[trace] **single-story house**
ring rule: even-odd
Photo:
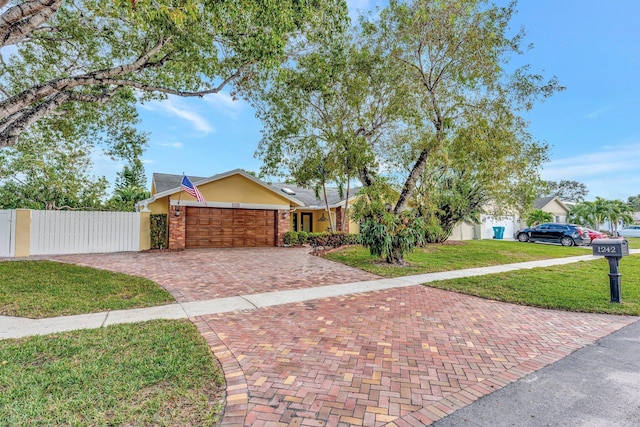
[[[454,227],[450,240],[490,239],[494,237],[493,227],[505,227],[503,239],[512,239],[515,232],[520,229],[526,227],[525,219],[518,214],[508,213],[502,215],[480,214],[480,224],[461,223]],[[543,197],[534,200],[533,204],[533,208],[542,210],[551,213],[554,217],[554,222],[558,222],[562,223],[566,222],[570,211],[569,206],[556,197]],[[489,212],[493,209],[489,207],[485,209]]]
[[[533,207],[535,209],[539,209],[543,211],[551,213],[554,217],[554,222],[561,223],[566,223],[568,219],[569,213],[571,209],[567,204],[561,201],[558,197],[554,196],[550,196],[539,198],[534,200]]]
[[[323,199],[316,198],[313,190],[305,189],[289,184],[269,184],[240,169],[236,169],[209,177],[189,176],[190,181],[196,186],[206,201],[201,202],[181,189],[182,175],[154,173],[152,178],[151,197],[137,203],[138,210],[168,215],[169,249],[276,246],[283,244],[284,234],[289,231],[323,232],[330,228],[330,224],[335,224],[338,230],[341,226],[346,200],[340,197],[336,188],[327,188],[328,210]],[[358,224],[348,219],[346,228],[347,232],[356,233],[360,230]],[[350,195],[349,204],[355,197]]]

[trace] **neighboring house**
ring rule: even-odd
[[[543,211],[551,213],[555,217],[553,222],[562,223],[566,223],[568,219],[569,213],[571,209],[567,204],[561,201],[558,197],[554,196],[544,197],[535,199],[533,205],[533,209],[539,209]]]
[[[486,239],[492,239],[494,235],[493,227],[504,227],[503,239],[508,240],[513,238],[515,231],[519,229],[519,216],[514,214],[508,214],[500,216],[485,214],[480,214],[480,224],[473,224],[465,222],[455,226],[450,237],[451,240],[463,240]]]
[[[313,191],[286,184],[276,184],[270,185],[240,169],[236,169],[206,178],[188,176],[206,200],[206,205],[180,189],[182,175],[153,173],[151,197],[136,204],[139,210],[150,210],[152,214],[168,214],[169,249],[273,246],[282,245],[285,232],[293,230],[315,232],[326,231],[331,225],[330,219],[334,218],[337,228],[340,228],[346,200],[339,198],[337,189],[327,189],[330,211],[326,210],[324,200],[316,198]],[[353,234],[359,231],[359,225],[349,220],[346,229]]]
[[[636,224],[640,224],[640,211],[636,212],[635,211],[632,215],[633,219],[633,223]]]
[[[450,239],[455,240],[490,239],[494,237],[494,232],[493,227],[504,227],[503,239],[512,239],[515,232],[520,229],[526,227],[525,218],[521,218],[519,214],[511,214],[507,213],[500,216],[488,214],[482,214],[480,217],[480,224],[461,223],[455,226]],[[544,197],[534,200],[533,208],[542,210],[551,213],[554,217],[554,222],[566,223],[570,210],[569,206],[556,197]],[[491,211],[492,207],[487,207],[485,211]]]

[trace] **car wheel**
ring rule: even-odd
[[[560,242],[562,246],[572,246],[575,244],[573,239],[571,237],[565,236],[561,238]]]
[[[519,233],[518,236],[518,240],[521,242],[527,242],[529,241],[529,237],[528,234],[524,233]]]

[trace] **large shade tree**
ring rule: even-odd
[[[539,181],[537,167],[546,157],[546,147],[531,140],[520,113],[533,107],[535,101],[549,96],[561,88],[555,78],[546,81],[541,75],[530,72],[528,65],[509,72],[508,65],[510,57],[521,53],[520,46],[524,34],[520,32],[510,36],[509,22],[515,11],[515,1],[503,7],[481,0],[460,1],[450,0],[391,2],[389,7],[382,11],[379,19],[364,26],[373,46],[379,46],[387,53],[387,57],[403,74],[403,82],[414,95],[406,100],[419,114],[422,120],[407,127],[404,139],[393,138],[391,145],[404,144],[407,169],[401,180],[401,190],[393,206],[393,213],[401,214],[408,208],[419,182],[436,170],[444,170],[457,159],[478,183],[483,184],[488,197],[495,201],[523,206],[535,196],[533,189]],[[397,247],[391,261],[402,261],[401,249]]]
[[[262,174],[284,176],[303,186],[322,188],[329,182],[337,183],[348,201],[351,181],[357,177],[370,184],[370,168],[377,163],[372,148],[385,132],[394,126],[402,112],[407,94],[404,86],[397,84],[400,75],[378,52],[358,44],[358,38],[337,37],[332,44],[320,46],[284,66],[268,86],[254,88],[256,112],[263,123],[263,137],[256,153],[263,161]],[[347,224],[345,215],[341,224]]]
[[[47,117],[57,116],[58,126],[77,128],[80,133],[97,124],[94,120],[105,111],[110,115],[127,116],[132,105],[137,101],[164,97],[171,94],[181,96],[200,96],[218,92],[231,85],[236,93],[259,72],[276,66],[286,59],[286,47],[290,38],[311,40],[339,29],[345,16],[346,6],[341,0],[244,0],[240,1],[194,0],[0,0],[0,51],[5,57],[0,63],[0,147],[14,145],[27,130]],[[106,120],[101,131],[130,134],[131,129],[116,129]],[[122,144],[121,139],[107,138],[108,143]]]
[[[416,186],[429,172],[428,165],[444,171],[454,157],[472,164],[469,170],[484,183],[493,181],[490,196],[518,200],[522,182],[536,183],[539,179],[536,168],[545,157],[546,147],[531,140],[526,131],[526,124],[519,113],[532,107],[537,99],[546,97],[560,89],[555,79],[547,81],[525,67],[509,72],[506,67],[510,56],[520,53],[521,32],[510,37],[508,24],[516,6],[513,2],[503,8],[481,0],[432,0],[428,1],[393,1],[374,19],[363,24],[358,43],[362,51],[377,59],[375,68],[349,68],[352,76],[361,72],[368,84],[361,85],[355,95],[365,100],[364,106],[383,106],[382,115],[339,114],[341,110],[321,108],[326,99],[335,99],[336,105],[351,106],[347,93],[332,83],[346,81],[341,72],[329,73],[324,84],[314,86],[317,103],[287,103],[283,109],[287,121],[274,114],[260,153],[268,153],[271,159],[283,158],[290,162],[302,163],[297,155],[316,148],[305,141],[295,141],[300,122],[315,142],[325,132],[333,133],[333,122],[340,122],[348,131],[342,133],[360,154],[358,176],[365,187],[373,186],[382,175],[391,175],[399,185],[389,212],[377,212],[368,219],[383,218],[387,225],[363,227],[378,231],[393,228],[387,224],[411,225],[410,217],[405,212],[414,198]],[[389,262],[401,262],[405,244],[394,244],[394,238],[377,240],[389,243],[386,257]],[[372,82],[390,82],[372,90]],[[298,150],[283,150],[283,141]],[[525,200],[534,197],[535,191],[527,191]],[[387,214],[397,215],[398,220],[390,221]],[[306,127],[312,116],[315,126]],[[390,100],[401,99],[400,103]]]
[[[580,202],[588,195],[588,190],[585,184],[574,180],[562,180],[558,181],[545,181],[546,188],[545,195],[558,197],[561,201]]]

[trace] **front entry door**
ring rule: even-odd
[[[312,213],[307,212],[303,212],[302,214],[301,212],[301,231],[310,232],[312,232]]]

